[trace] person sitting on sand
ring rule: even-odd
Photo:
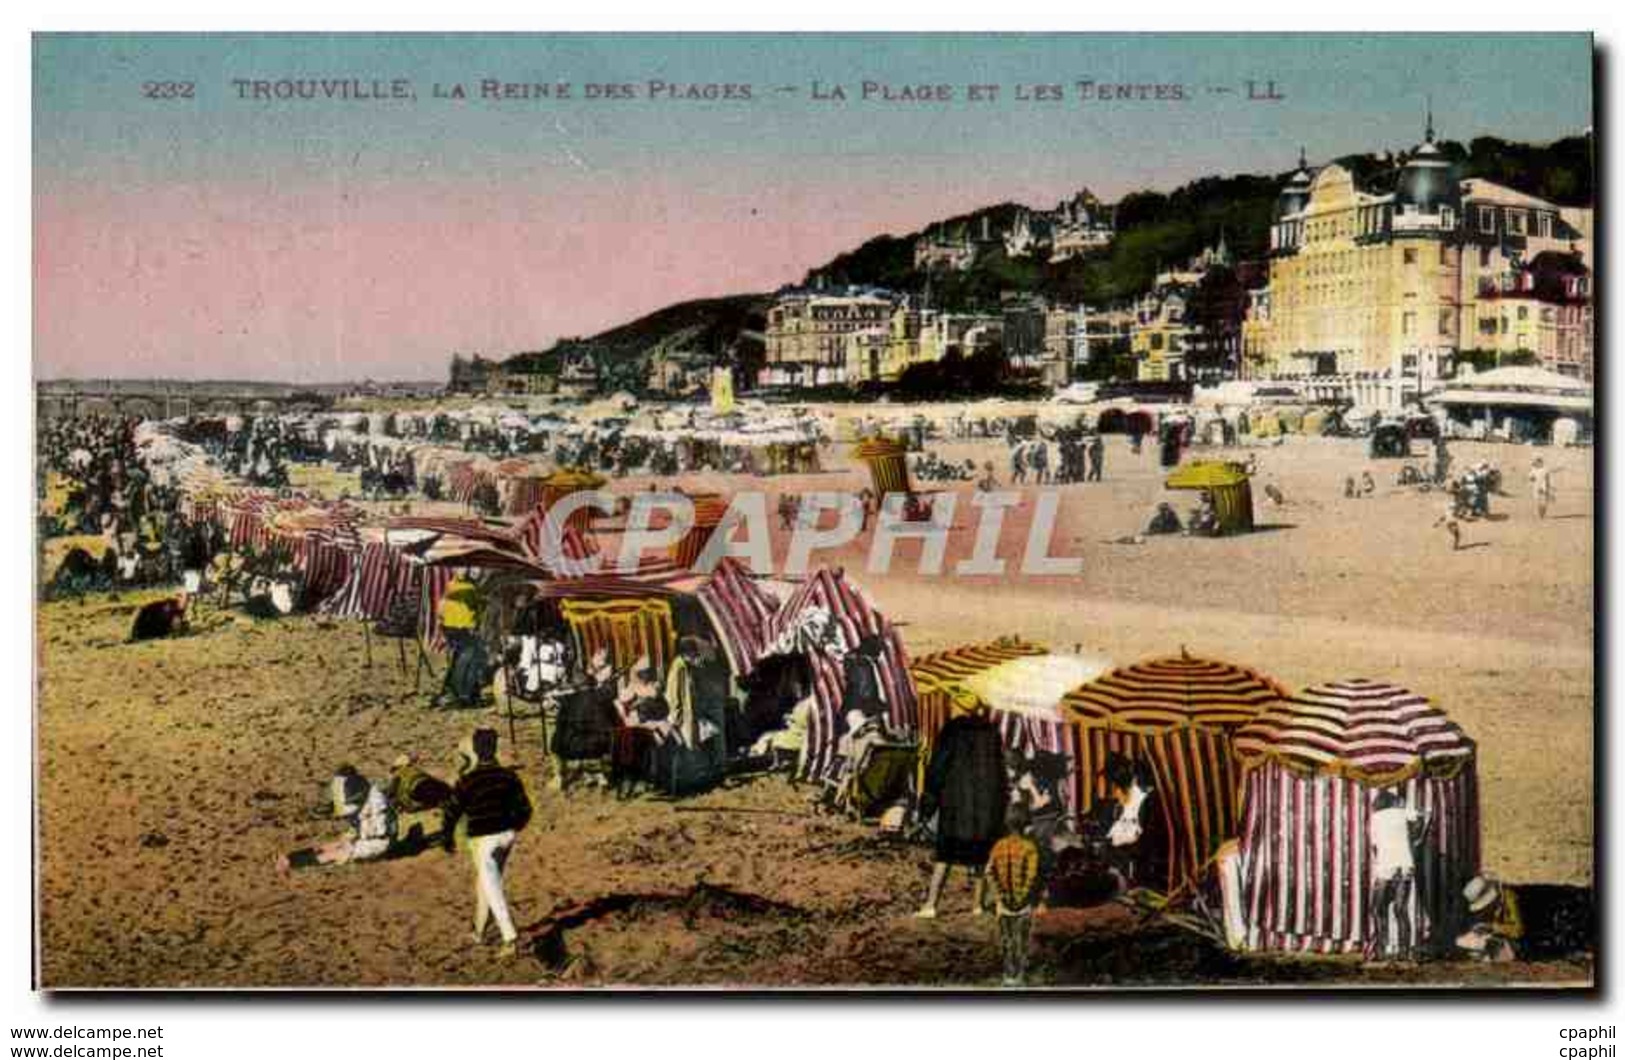
[[[1160,502],[1145,531],[1146,535],[1176,534],[1181,532],[1183,528],[1176,512],[1172,504],[1166,501]]]
[[[641,783],[647,782],[652,775],[653,755],[660,742],[660,732],[665,728],[670,709],[664,696],[658,668],[646,654],[640,657],[620,683],[615,703],[620,722],[613,739],[611,757],[611,781],[619,798],[629,797]]]
[[[1213,496],[1209,491],[1203,490],[1200,495],[1198,505],[1191,513],[1187,525],[1187,533],[1194,536],[1217,536],[1219,529],[1218,518]]]
[[[783,728],[766,732],[752,745],[750,752],[753,757],[770,757],[775,767],[790,768],[791,784],[805,777],[807,769],[806,752],[813,713],[816,709],[816,697],[809,691],[789,711]]]
[[[1480,875],[1471,879],[1462,891],[1468,913],[1468,927],[1456,940],[1457,948],[1476,959],[1492,962],[1506,962],[1518,959],[1518,948],[1524,935],[1524,926],[1515,895],[1492,877]]]
[[[421,769],[416,753],[403,753],[395,759],[384,791],[399,816],[398,830],[411,831],[413,827],[422,828],[427,823],[428,815],[435,814],[450,796],[452,790],[450,784]]]
[[[334,816],[344,819],[350,827],[345,836],[317,847],[298,850],[278,858],[278,869],[283,872],[320,865],[378,860],[388,853],[396,837],[397,821],[395,812],[382,788],[367,781],[352,765],[345,764],[338,767],[330,783]]]
[[[190,596],[183,591],[173,597],[151,602],[140,608],[133,623],[130,638],[132,642],[165,638],[186,633],[189,627],[187,617]]]
[[[834,808],[844,810],[851,804],[853,791],[858,779],[859,770],[874,746],[884,743],[888,737],[880,715],[867,715],[856,709],[847,712],[845,719],[847,730],[837,741],[836,760],[834,771],[835,780],[832,791]]]

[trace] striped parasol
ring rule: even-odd
[[[1148,660],[1112,671],[1067,693],[1062,701],[1063,714],[1083,731],[1079,743],[1079,766],[1085,782],[1085,800],[1091,804],[1107,796],[1103,767],[1112,753],[1148,761],[1163,799],[1161,804],[1170,839],[1168,887],[1170,894],[1197,885],[1219,845],[1237,834],[1241,771],[1232,746],[1233,731],[1287,694],[1275,681],[1243,666],[1193,657],[1183,650],[1179,656]]]
[[[1459,727],[1425,697],[1395,685],[1363,678],[1319,684],[1268,707],[1236,733],[1235,748],[1245,767],[1271,758],[1292,768],[1343,775],[1379,784],[1396,782],[1422,771],[1434,774],[1452,773],[1474,755],[1474,744]]]
[[[918,658],[909,666],[918,691],[921,783],[939,733],[952,716],[987,707],[1008,751],[1014,756],[1041,755],[1058,765],[1059,790],[1064,808],[1076,826],[1078,815],[1091,799],[1085,788],[1090,776],[1077,765],[1087,756],[1079,749],[1083,729],[1065,719],[1059,705],[1065,691],[1105,670],[1103,662],[1075,655],[1052,653],[1045,648],[1012,636],[989,643],[958,647]]]
[[[1189,726],[1228,728],[1249,722],[1263,708],[1283,698],[1286,692],[1274,681],[1251,669],[1224,662],[1197,658],[1183,652],[1180,656],[1148,660],[1115,670],[1068,693],[1062,703],[1071,719],[1081,724],[1148,733]]]
[[[968,704],[974,701],[974,695],[962,687],[964,681],[1017,658],[1042,656],[1048,653],[1046,648],[1014,638],[992,643],[959,647],[930,654],[914,660],[909,668],[920,692],[940,694],[950,699],[962,699]]]

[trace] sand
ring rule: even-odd
[[[413,749],[447,772],[454,747],[483,713],[428,711],[388,641],[366,642],[360,625],[303,617],[271,623],[206,611],[192,636],[159,643],[122,643],[143,593],[42,605],[38,613],[38,872],[42,982],[44,986],[885,984],[996,985],[991,924],[962,915],[968,899],[955,889],[937,923],[912,920],[928,869],[928,849],[882,843],[866,828],[809,813],[805,794],[776,777],[745,778],[696,800],[619,802],[597,790],[558,795],[539,782],[536,723],[523,720],[509,754],[531,782],[539,813],[513,854],[508,891],[524,924],[561,905],[615,893],[682,894],[699,881],[792,906],[771,914],[651,901],[570,931],[571,967],[559,978],[528,958],[506,961],[467,942],[473,900],[467,863],[437,850],[385,863],[276,876],[275,855],[336,833],[311,811],[332,768],[345,760],[378,777],[397,753]],[[1151,446],[1138,458],[1112,438],[1105,483],[1066,486],[1053,552],[1083,557],[1080,577],[929,578],[911,570],[918,546],[904,545],[890,574],[867,573],[867,539],[822,558],[844,566],[898,622],[914,654],[1010,632],[1124,662],[1180,649],[1250,664],[1291,685],[1356,676],[1393,680],[1435,699],[1480,743],[1485,867],[1511,881],[1588,885],[1592,879],[1593,536],[1590,452],[1454,444],[1455,461],[1499,460],[1511,496],[1496,499],[1497,520],[1468,524],[1463,552],[1433,525],[1440,498],[1394,487],[1398,461],[1368,461],[1358,441],[1301,440],[1255,450],[1287,504],[1257,499],[1262,532],[1227,540],[1152,539],[1138,546],[1106,543],[1137,530],[1163,491]],[[1590,961],[1488,968],[1450,963],[1407,972],[1363,969],[1345,962],[1235,961],[1195,947],[1180,931],[1135,929],[1118,908],[1052,913],[1036,929],[1034,981],[1087,986],[1142,982],[1588,981]],[[773,480],[683,479],[688,488],[842,489],[865,481],[840,450],[825,474]],[[1562,469],[1553,517],[1536,520],[1523,478],[1536,453]],[[1379,485],[1372,499],[1344,499],[1343,478],[1370,467]],[[999,460],[987,443],[942,446],[947,457]],[[1026,521],[1012,514],[1002,553],[1018,559]],[[949,566],[971,547],[967,531],[950,542]]]

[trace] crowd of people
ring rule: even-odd
[[[913,735],[892,730],[877,667],[882,645],[871,635],[840,654],[842,674],[835,764],[815,779],[805,756],[815,700],[812,677],[802,666],[767,667],[744,682],[734,680],[717,644],[704,634],[684,634],[664,664],[648,653],[619,669],[605,646],[578,660],[570,631],[545,621],[492,640],[483,585],[465,575],[451,581],[438,608],[449,657],[435,706],[480,706],[500,674],[505,695],[538,704],[551,728],[546,750],[560,788],[598,775],[623,800],[648,791],[680,796],[717,784],[738,761],[768,759],[798,780],[817,780],[812,796],[828,809],[868,819],[900,810],[901,823],[931,836],[935,858],[919,917],[938,917],[946,884],[956,868],[973,879],[972,913],[996,915],[1006,984],[1022,984],[1033,915],[1057,889],[1090,872],[1107,874],[1119,886],[1158,877],[1153,780],[1124,759],[1108,761],[1098,817],[1072,825],[1059,788],[1061,771],[1037,753],[1012,754],[984,710],[955,717],[939,732],[915,793]],[[178,595],[141,608],[131,636],[139,640],[184,630],[190,603],[215,582],[228,551],[215,522],[189,518],[178,487],[155,481],[140,460],[130,419],[90,417],[49,423],[41,431],[39,461],[66,487],[62,502],[41,517],[41,533],[96,536],[102,555],[75,549],[48,586],[47,593],[151,584],[179,584]],[[499,762],[497,731],[481,727],[464,746],[457,777],[444,782],[402,755],[386,780],[372,781],[346,763],[329,778],[329,802],[345,834],[278,859],[283,872],[415,854],[434,841],[467,853],[476,875],[474,941],[483,945],[493,922],[506,952],[513,952],[518,934],[503,886],[504,866],[533,809],[520,774]],[[1013,484],[1100,481],[1104,462],[1103,436],[1061,431],[1054,439],[1008,437]],[[224,467],[253,484],[287,484],[287,461],[308,458],[303,445],[269,417],[203,441]],[[1514,896],[1491,880],[1478,879],[1465,897],[1476,919],[1460,937],[1461,948],[1497,961],[1515,953],[1520,928]],[[1453,476],[1443,439],[1436,442],[1432,480],[1447,496],[1446,520],[1460,548],[1460,523],[1490,517],[1491,497],[1504,496],[1501,470],[1485,460]],[[1379,910],[1405,906],[1409,881],[1403,849],[1425,825],[1407,807],[1383,804],[1374,826]],[[1183,522],[1170,502],[1161,502],[1145,533],[1217,534],[1215,497],[1203,490]],[[1537,456],[1528,479],[1541,518],[1554,500],[1553,471]],[[916,459],[915,474],[974,478],[975,464],[951,465],[928,453]],[[366,467],[375,475],[413,477],[409,460],[379,448]],[[778,502],[781,526],[795,528],[810,509],[792,492]],[[1371,495],[1376,485],[1367,471],[1348,495]],[[875,517],[877,497],[863,490],[864,526]],[[886,761],[889,747],[907,752]]]
[[[54,597],[103,590],[181,583],[187,592],[197,594],[205,572],[224,545],[217,527],[206,521],[194,521],[186,513],[178,487],[156,481],[139,458],[134,439],[134,419],[94,416],[48,423],[41,429],[39,451],[40,537],[70,536],[96,539],[73,546],[45,583],[45,596]],[[61,498],[52,504],[45,494],[53,474],[61,485]]]
[[[1007,439],[1011,484],[1026,484],[1029,480],[1036,485],[1053,485],[1103,481],[1105,450],[1103,435],[1097,433],[1086,433],[1077,427],[1054,431],[1053,439],[1042,436],[1026,438],[1012,436]]]

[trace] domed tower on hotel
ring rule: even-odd
[[[1354,167],[1334,162],[1311,171],[1304,156],[1279,192],[1271,235],[1270,284],[1252,300],[1261,318],[1251,329],[1248,357],[1260,378],[1298,379],[1307,399],[1348,401],[1357,405],[1392,410],[1415,405],[1422,393],[1450,368],[1458,345],[1461,193],[1449,159],[1436,143],[1430,112],[1424,138],[1393,175],[1393,191],[1385,194],[1361,186]]]
[[[1276,213],[1277,218],[1299,213],[1307,206],[1313,175],[1308,167],[1305,150],[1301,146],[1297,170],[1291,175],[1283,186],[1278,199]]]
[[[1454,232],[1460,212],[1460,185],[1451,163],[1436,144],[1431,109],[1428,116],[1424,140],[1411,154],[1397,176],[1394,198],[1394,211],[1397,218],[1413,219],[1407,224],[1395,223],[1396,230],[1425,231],[1435,233]]]

